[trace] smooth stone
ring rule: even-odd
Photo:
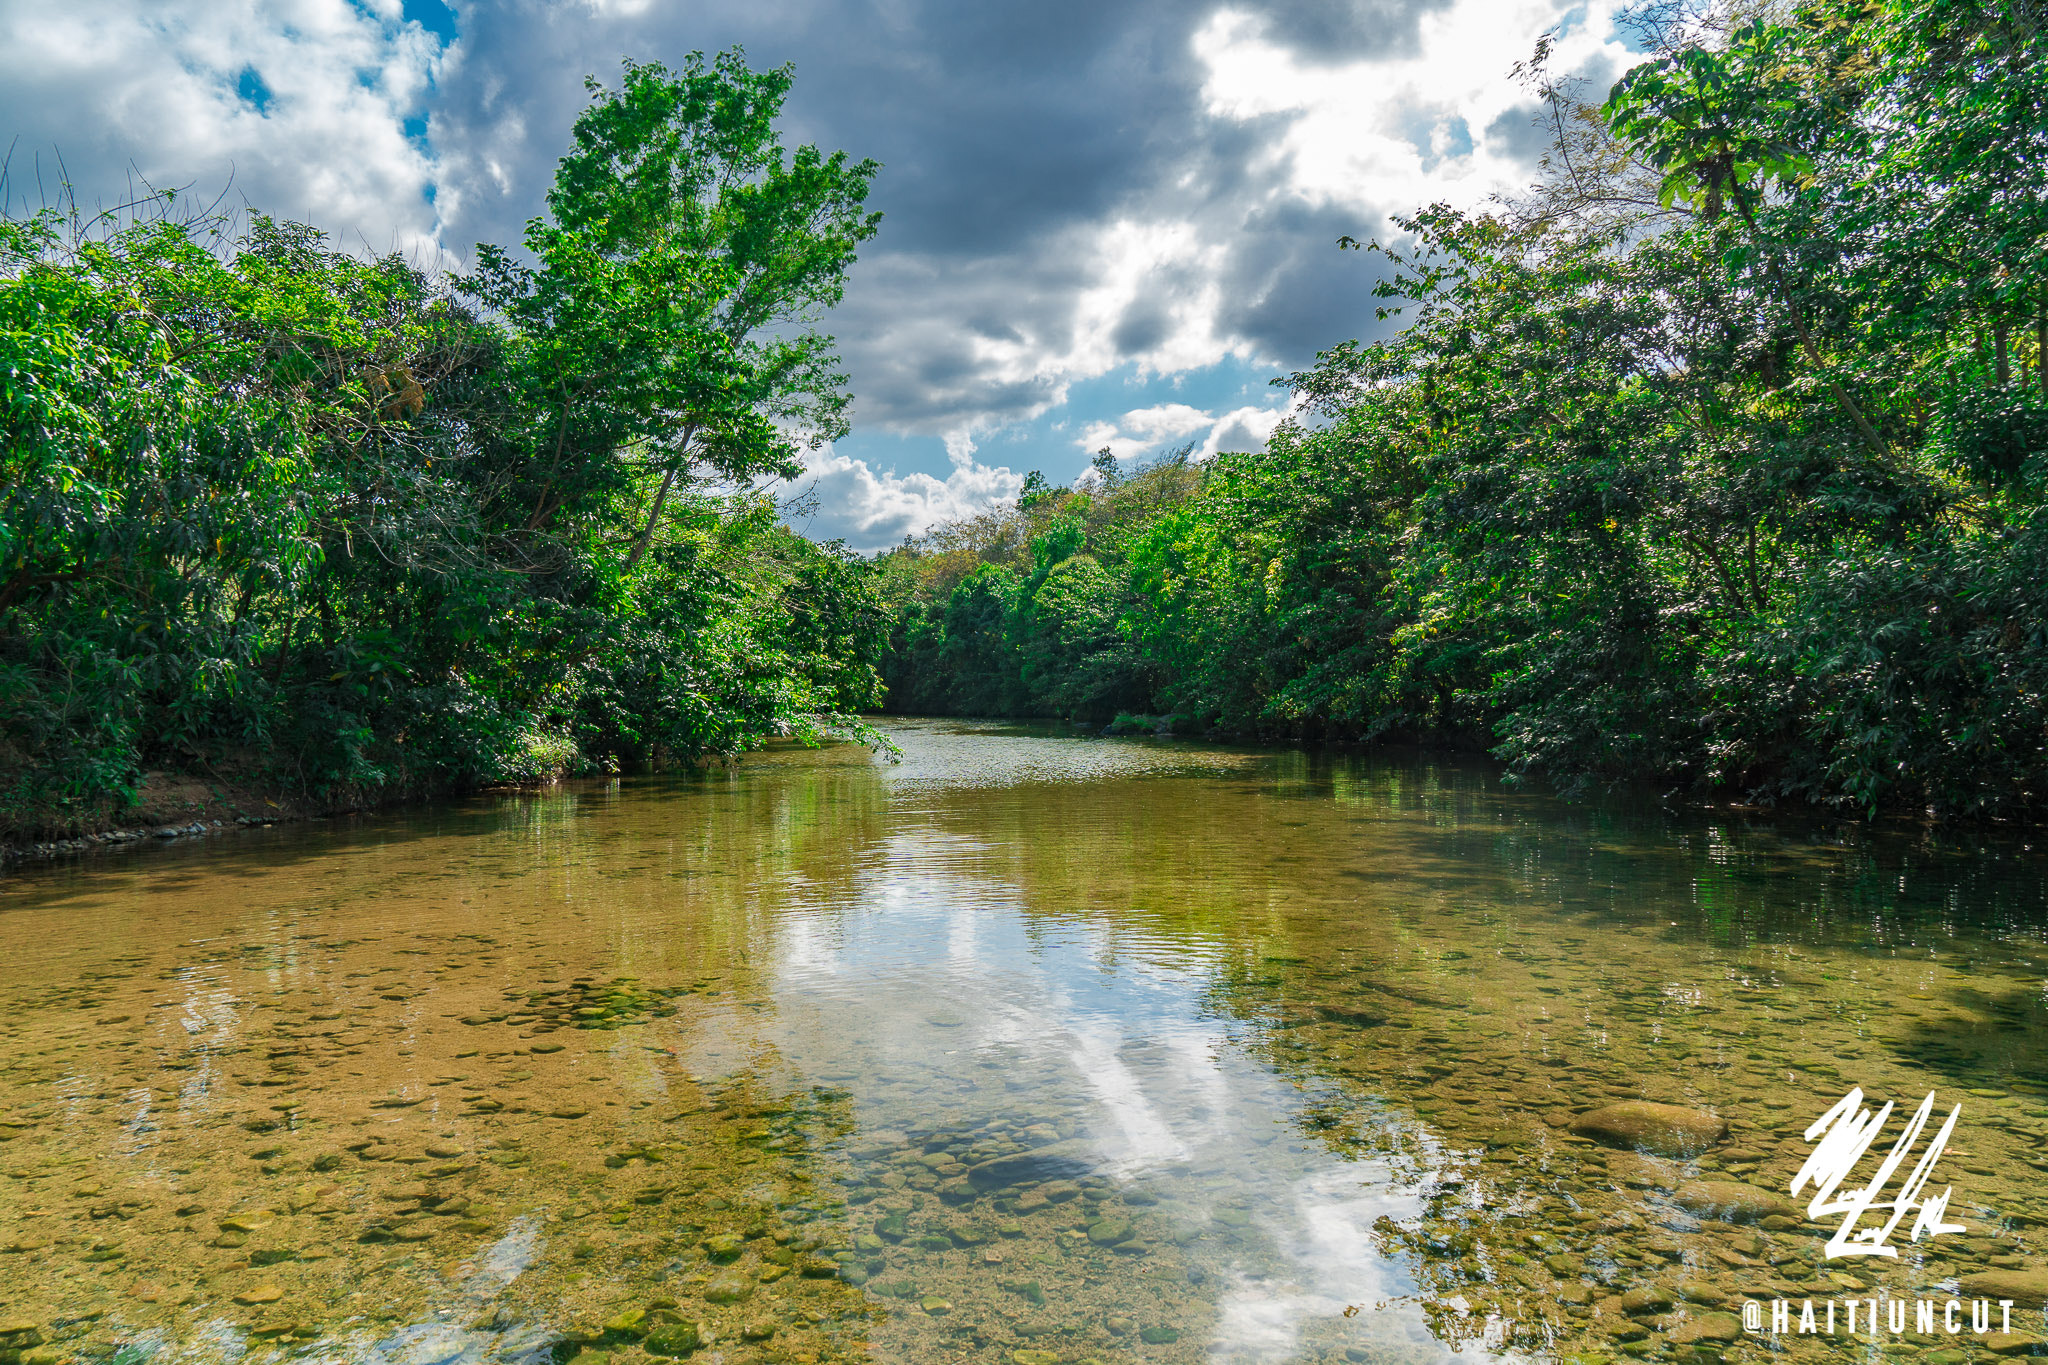
[[[969,1167],[967,1178],[975,1188],[985,1191],[1030,1181],[1064,1181],[1093,1172],[1097,1157],[1091,1145],[1081,1140],[1068,1140],[998,1157]]]
[[[1757,1222],[1766,1217],[1796,1217],[1798,1206],[1783,1198],[1752,1186],[1730,1181],[1699,1181],[1681,1186],[1674,1195],[1675,1201],[1688,1211],[1702,1217],[1741,1223]]]
[[[1713,1114],[1687,1107],[1646,1101],[1626,1101],[1593,1110],[1576,1118],[1569,1127],[1572,1132],[1613,1146],[1643,1150],[1670,1157],[1688,1157],[1697,1155],[1727,1135],[1727,1123]]]
[[[920,1304],[922,1311],[931,1316],[943,1316],[952,1312],[952,1306],[950,1302],[942,1298],[934,1296],[924,1298]]]
[[[1740,1319],[1734,1314],[1723,1312],[1708,1312],[1691,1318],[1670,1332],[1668,1339],[1674,1344],[1684,1345],[1702,1342],[1733,1342],[1741,1339],[1743,1330]]]
[[[1960,1291],[1963,1296],[1972,1298],[1981,1297],[1994,1300],[2011,1299],[2018,1308],[2039,1308],[2048,1305],[2048,1270],[2038,1269],[2026,1270],[1994,1270],[1965,1275],[1960,1279]]]
[[[1140,1332],[1141,1340],[1148,1344],[1158,1345],[1174,1343],[1180,1338],[1178,1329],[1168,1326],[1144,1327]]]
[[[2048,1339],[2023,1333],[1991,1333],[1983,1339],[1984,1346],[1998,1355],[2032,1355],[2048,1352]]]
[[[714,1304],[744,1304],[754,1296],[754,1285],[730,1275],[722,1275],[705,1286],[705,1297]]]
[[[1010,1358],[1014,1365],[1058,1365],[1059,1355],[1055,1352],[1029,1348],[1013,1351]]]
[[[688,1320],[661,1326],[648,1333],[641,1344],[651,1354],[670,1357],[681,1357],[689,1354],[705,1344],[706,1336],[699,1322]]]
[[[1670,1309],[1675,1301],[1675,1295],[1666,1287],[1655,1285],[1641,1285],[1626,1291],[1619,1296],[1618,1302],[1621,1312],[1632,1315],[1647,1312],[1661,1312]]]
[[[743,1238],[737,1234],[715,1234],[707,1239],[704,1244],[707,1253],[713,1260],[728,1261],[736,1259],[743,1253],[745,1244]]]
[[[1129,1241],[1135,1234],[1133,1227],[1126,1221],[1107,1219],[1091,1225],[1087,1232],[1088,1241],[1098,1246],[1114,1246],[1120,1243]]]
[[[234,1302],[247,1306],[261,1305],[278,1302],[285,1296],[282,1288],[274,1284],[265,1284],[234,1295]]]

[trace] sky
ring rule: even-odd
[[[808,533],[872,551],[1016,493],[1027,470],[1072,483],[1101,447],[1134,462],[1192,441],[1198,454],[1259,448],[1288,412],[1288,391],[1271,383],[1343,340],[1375,337],[1372,257],[1336,248],[1338,237],[1389,238],[1393,216],[1439,201],[1472,208],[1528,183],[1544,144],[1530,92],[1509,76],[1545,31],[1557,35],[1551,66],[1606,87],[1632,60],[1608,0],[456,0],[0,0],[0,142],[8,152],[7,208],[18,213],[69,182],[83,204],[118,205],[136,182],[179,187],[318,225],[360,249],[460,264],[480,241],[514,245],[542,202],[591,75],[614,84],[622,58],[666,62],[741,45],[755,67],[795,66],[784,136],[882,162],[870,203],[885,215],[829,321],[852,379],[854,433],[807,456]]]

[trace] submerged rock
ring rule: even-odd
[[[1735,1342],[1742,1338],[1741,1320],[1734,1314],[1723,1312],[1708,1312],[1693,1317],[1670,1332],[1669,1339],[1673,1344],[1684,1345],[1702,1342]]]
[[[1741,1223],[1757,1222],[1766,1217],[1796,1217],[1798,1209],[1795,1204],[1769,1192],[1735,1181],[1700,1181],[1681,1186],[1673,1197],[1680,1206],[1701,1217]]]
[[[2037,1309],[2048,1305],[2048,1270],[2036,1268],[2024,1270],[1993,1270],[1966,1275],[1961,1278],[1960,1289],[1963,1295],[1971,1298],[2012,1299],[2016,1307]]]
[[[1062,1141],[1025,1151],[997,1157],[970,1167],[966,1177],[975,1189],[986,1191],[1030,1181],[1065,1181],[1090,1173],[1095,1167],[1094,1153],[1087,1143],[1080,1141]]]
[[[689,1354],[706,1343],[706,1335],[698,1321],[686,1320],[676,1323],[663,1325],[648,1333],[641,1344],[651,1354],[670,1357],[679,1357]]]
[[[2048,1340],[2024,1333],[1993,1333],[1984,1338],[1984,1345],[1996,1355],[2037,1355],[2048,1351]]]
[[[1707,1112],[1686,1107],[1646,1101],[1626,1101],[1593,1110],[1576,1118],[1570,1126],[1572,1132],[1617,1147],[1637,1149],[1669,1157],[1691,1157],[1707,1149],[1727,1135],[1727,1125],[1723,1120]]]
[[[737,1276],[727,1275],[712,1280],[704,1289],[703,1296],[707,1301],[724,1304],[739,1303],[749,1298],[753,1292],[753,1286]]]

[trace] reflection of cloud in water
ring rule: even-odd
[[[529,1215],[514,1220],[506,1234],[482,1253],[480,1267],[464,1283],[456,1300],[430,1309],[423,1317],[373,1341],[364,1336],[346,1343],[335,1353],[301,1357],[311,1361],[373,1365],[538,1365],[550,1359],[556,1333],[545,1323],[532,1323],[502,1331],[485,1330],[469,1326],[489,1300],[524,1273],[538,1258],[544,1242],[539,1218]]]
[[[1419,1193],[1403,1187],[1383,1164],[1372,1162],[1320,1169],[1293,1182],[1290,1207],[1267,1228],[1276,1246],[1293,1262],[1296,1278],[1288,1284],[1236,1275],[1218,1301],[1217,1351],[1266,1361],[1284,1359],[1296,1350],[1302,1325],[1313,1320],[1338,1318],[1351,1305],[1372,1316],[1353,1320],[1382,1342],[1391,1335],[1424,1343],[1431,1338],[1419,1310],[1410,1304],[1378,1310],[1378,1303],[1412,1288],[1372,1249],[1371,1230],[1382,1215],[1398,1221],[1415,1216],[1420,1206]]]
[[[1117,1056],[1122,1039],[1098,1023],[1070,1030],[1073,1043],[1069,1058],[1106,1113],[1115,1137],[1109,1153],[1109,1170],[1127,1177],[1152,1166],[1186,1158],[1189,1148],[1178,1139],[1145,1096],[1142,1084]]]
[[[972,749],[961,746],[956,727],[946,722],[907,722],[893,719],[886,729],[902,751],[900,761],[880,768],[887,783],[896,790],[1008,787],[1037,782],[1086,782],[1195,773],[1214,775],[1249,770],[1268,761],[1261,755],[1181,746],[1152,740],[1089,738],[1010,732],[984,725],[972,725]]]
[[[1427,1177],[1400,1177],[1382,1161],[1351,1161],[1295,1130],[1303,1092],[1231,1040],[1229,1027],[1212,1013],[1207,943],[1184,936],[1149,946],[1127,934],[1112,942],[1088,919],[1029,916],[1025,891],[991,876],[988,845],[926,827],[889,838],[865,881],[824,901],[792,904],[776,935],[773,1016],[756,1019],[762,1037],[799,1076],[832,1073],[851,1089],[856,1120],[866,1132],[939,1128],[1003,1115],[1058,1116],[1060,1131],[1091,1148],[1098,1171],[1171,1200],[1154,1215],[1185,1232],[1212,1233],[1211,1217],[1228,1213],[1237,1232],[1191,1244],[1188,1292],[1214,1301],[1213,1351],[1220,1360],[1275,1362],[1343,1346],[1390,1347],[1404,1359],[1450,1358],[1415,1302],[1396,1301],[1415,1292],[1404,1269],[1376,1251],[1371,1230],[1377,1218],[1412,1219],[1420,1210]],[[1426,1131],[1411,1134],[1422,1168],[1435,1166]]]

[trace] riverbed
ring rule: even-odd
[[[1740,1331],[1743,1302],[1953,1297],[1972,1275],[2037,1273],[2048,1214],[2048,862],[2019,834],[1892,829],[1509,793],[1483,765],[1124,739],[971,722],[897,721],[898,762],[857,747],[768,750],[725,770],[586,783],[28,869],[0,880],[0,1360],[485,1362],[1154,1362],[1692,1361],[1927,1356],[1939,1365],[2026,1348],[2043,1315],[2022,1303],[2006,1336]],[[1897,1257],[1827,1257],[1829,1233],[1790,1192],[1814,1120],[1854,1085],[1873,1098],[1963,1112],[1932,1183],[1963,1233],[1892,1241]]]

